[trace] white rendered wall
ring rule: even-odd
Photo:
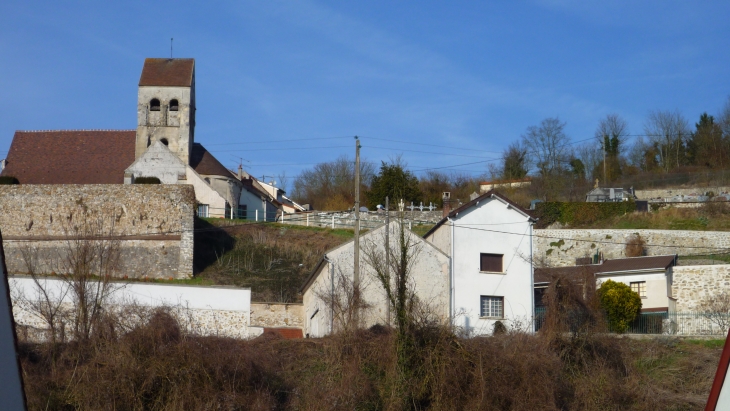
[[[331,327],[332,309],[328,300],[321,298],[332,294],[334,274],[334,293],[341,293],[343,288],[340,284],[344,276],[350,283],[353,277],[354,243],[351,241],[327,253],[327,258],[331,261],[324,265],[311,285],[305,290],[303,298],[305,318],[305,333],[313,337],[317,337],[329,334]],[[410,289],[414,291],[423,307],[427,308],[434,318],[444,322],[448,320],[449,295],[448,291],[449,259],[446,255],[412,232],[406,230],[406,234],[415,246],[416,253],[411,273]],[[370,306],[361,315],[363,328],[378,324],[387,324],[389,305],[385,297],[385,292],[373,269],[368,263],[365,254],[371,245],[384,250],[385,225],[361,236],[360,268],[361,290],[362,299]],[[398,246],[398,223],[391,221],[390,234],[390,247],[395,250]],[[335,330],[339,327],[336,321]]]
[[[186,171],[187,183],[193,185],[195,191],[196,199],[200,204],[209,204],[209,216],[214,217],[223,218],[225,215],[225,208],[226,200],[206,182],[204,181],[202,177],[189,166],[187,166]]]
[[[533,315],[533,278],[531,260],[531,226],[526,216],[497,198],[491,197],[455,216],[453,269],[454,275],[454,324],[461,328],[470,335],[492,334],[495,318],[481,318],[481,296],[501,296],[504,300],[504,318],[500,319],[508,326],[519,326],[531,330],[531,323]],[[480,273],[480,253],[503,254],[503,273]],[[452,228],[446,224],[441,228],[447,230]]]
[[[614,281],[623,283],[629,286],[631,282],[646,282],[646,297],[642,299],[642,309],[661,308],[665,308],[669,307],[669,300],[671,289],[664,271],[659,272],[625,275],[600,275],[596,282],[598,288],[602,283],[609,279]]]
[[[265,212],[264,204],[265,200],[262,200],[260,196],[253,193],[243,188],[240,197],[239,204],[246,205],[247,212],[246,219],[253,220],[258,216],[258,221],[264,221],[264,210]],[[273,209],[273,206],[270,207]]]
[[[128,167],[125,173],[132,173],[134,178],[143,177],[155,177],[159,178],[162,184],[177,184],[179,175],[186,175],[186,165],[162,143],[158,141],[152,144],[143,155],[136,160],[133,164]]]

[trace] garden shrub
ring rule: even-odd
[[[609,327],[612,332],[622,333],[626,331],[631,323],[637,316],[640,312],[642,306],[641,299],[637,293],[632,291],[629,286],[623,283],[608,280],[600,285],[598,292],[600,305],[606,314]]]

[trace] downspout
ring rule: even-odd
[[[330,306],[330,330],[329,334],[333,334],[334,316],[334,293],[335,295],[334,288],[334,264],[325,254],[324,259],[328,264],[328,268],[330,272],[331,285]]]
[[[454,312],[455,308],[454,306],[455,302],[454,289],[454,261],[455,257],[454,253],[455,247],[455,221],[447,217],[451,224],[451,250],[450,261],[449,284],[449,317],[451,326],[454,326]]]
[[[535,330],[535,297],[534,274],[534,267],[533,244],[533,223],[528,219],[530,235],[530,280],[531,288],[530,286],[531,294],[531,300],[533,323],[533,333]]]

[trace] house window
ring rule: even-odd
[[[503,272],[503,254],[498,254],[480,253],[480,271],[487,272]]]
[[[177,99],[174,99],[170,101],[169,106],[169,110],[172,111],[178,111],[179,106],[178,101]]]
[[[637,293],[642,298],[646,298],[646,284],[645,280],[640,282],[631,282],[630,285],[631,290]]]
[[[247,205],[245,204],[241,205],[239,205],[238,210],[238,218],[243,219],[247,219]]]
[[[198,216],[201,217],[209,217],[209,206],[206,204],[199,204],[198,207]]]
[[[150,111],[160,111],[160,105],[161,107],[160,100],[156,98],[155,98],[153,98],[150,102]]]
[[[503,297],[499,296],[481,296],[481,302],[480,317],[503,318]]]

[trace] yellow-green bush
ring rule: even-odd
[[[601,307],[606,313],[609,329],[614,332],[623,333],[628,329],[629,325],[636,317],[640,312],[642,305],[640,296],[631,290],[629,286],[623,283],[607,280],[599,288],[598,293]]]

